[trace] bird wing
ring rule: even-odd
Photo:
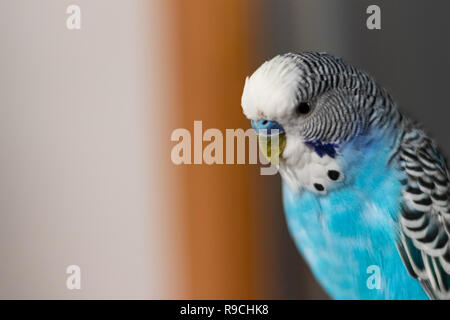
[[[450,299],[450,200],[449,175],[446,162],[432,140],[427,137],[420,129],[410,128],[403,137],[398,153],[399,164],[401,169],[406,173],[405,178],[402,182],[403,188],[403,197],[401,214],[399,219],[400,227],[400,235],[397,246],[404,263],[409,272],[414,278],[418,279],[431,299]]]

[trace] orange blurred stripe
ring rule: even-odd
[[[203,120],[203,130],[212,127],[218,128],[225,132],[225,128],[245,128],[249,126],[240,109],[240,101],[244,80],[249,68],[252,35],[248,31],[250,11],[255,5],[252,1],[232,0],[216,1],[188,0],[172,1],[176,19],[176,48],[178,80],[178,104],[177,109],[180,127],[188,128],[193,135],[193,120]],[[185,219],[188,236],[187,247],[189,259],[189,270],[191,298],[224,299],[254,297],[254,269],[251,242],[254,236],[251,232],[250,205],[249,190],[251,169],[244,165],[186,165],[175,168],[177,174],[182,175]]]

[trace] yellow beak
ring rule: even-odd
[[[284,132],[277,134],[268,135],[258,134],[258,140],[260,149],[264,155],[271,163],[275,165],[279,165],[279,160],[286,145],[286,136]]]

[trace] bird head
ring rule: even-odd
[[[327,162],[333,167],[339,166],[328,158],[334,160],[340,147],[358,135],[363,135],[375,123],[380,124],[389,117],[391,101],[386,91],[377,85],[375,81],[365,73],[345,63],[340,59],[325,53],[309,53],[295,54],[290,53],[277,56],[261,65],[251,76],[246,78],[241,102],[244,114],[249,118],[259,137],[261,151],[271,160],[278,156],[280,160],[279,164],[281,171],[285,167],[294,166],[299,167],[311,163],[323,164]],[[313,178],[297,176],[302,172],[293,173],[296,177],[290,177],[295,187],[306,186],[321,193],[326,188],[315,188]],[[272,138],[277,138],[279,148],[271,153],[268,147]]]

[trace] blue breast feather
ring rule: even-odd
[[[387,165],[390,143],[382,139],[368,144],[360,139],[342,148],[337,158],[346,178],[338,188],[325,195],[319,195],[306,190],[296,194],[283,183],[283,199],[288,227],[297,247],[309,264],[315,276],[332,298],[339,299],[429,299],[418,282],[409,275],[397,251],[396,242],[399,230],[398,219],[401,201],[401,186],[399,182],[400,174],[395,168]],[[373,270],[379,271],[380,278],[379,287],[374,287],[371,276],[376,275]]]

